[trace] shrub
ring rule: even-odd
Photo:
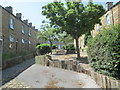
[[[41,55],[43,55],[51,52],[50,45],[48,44],[39,44],[41,45],[37,45],[36,48],[38,49],[38,53]]]
[[[65,46],[63,46],[64,49],[68,51],[73,50],[75,50],[74,44],[72,43],[69,44]]]
[[[88,42],[88,49],[87,51],[88,55],[88,59],[90,64],[95,70],[96,71],[106,75],[114,77],[118,79],[120,79],[120,24],[118,25],[116,25],[110,28],[104,28],[101,32]]]
[[[52,47],[52,49],[57,49],[57,45],[55,44],[53,44]]]
[[[66,46],[62,46],[62,47],[65,51],[66,47]]]
[[[86,46],[90,38],[92,38],[91,32],[90,31],[86,33],[84,37],[84,45]]]

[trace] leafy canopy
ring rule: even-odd
[[[46,19],[47,17],[50,21],[51,26],[52,25],[56,25],[60,27],[58,28],[61,28],[61,30],[65,31],[69,34],[75,39],[75,38],[79,38],[82,34],[84,34],[88,31],[93,29],[95,24],[98,23],[100,23],[100,19],[99,19],[105,12],[105,11],[102,5],[94,4],[91,2],[89,2],[87,6],[84,6],[84,4],[80,2],[66,2],[66,4],[65,4],[61,2],[52,2],[54,3],[50,3],[42,7],[43,11],[42,12],[43,15],[46,15]]]

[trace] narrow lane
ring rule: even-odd
[[[72,72],[74,71],[64,70],[59,68],[55,68],[43,66],[35,64],[33,65],[27,69],[18,76],[15,79],[5,86],[3,87],[12,88],[16,88],[17,85],[16,82],[20,82],[24,84],[21,85],[21,88],[26,86],[26,88],[54,88],[100,88],[95,82],[94,80],[93,80],[88,76],[82,73]]]
[[[12,67],[6,69],[2,71],[2,84],[4,84],[17,76],[22,72],[32,65],[36,63],[35,62],[34,57],[33,59],[27,60],[23,62]]]

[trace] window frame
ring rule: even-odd
[[[20,26],[22,27],[22,32],[21,30],[22,34],[25,34],[25,29],[24,25]]]
[[[29,28],[28,31],[28,35],[31,36],[31,32]]]
[[[10,25],[10,27],[13,31],[14,29],[14,19],[12,18],[10,18],[10,23],[9,21]]]
[[[106,25],[109,25],[111,23],[110,18],[109,12],[106,16]]]

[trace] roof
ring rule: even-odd
[[[5,9],[5,8],[0,5],[0,7],[6,11],[17,19],[23,23],[30,28],[35,31],[39,31],[38,30],[31,27],[27,24],[21,20],[16,17],[13,13],[11,13]]]
[[[105,12],[107,12],[111,10],[113,8],[119,4],[120,4],[120,1],[118,2],[109,9]]]

